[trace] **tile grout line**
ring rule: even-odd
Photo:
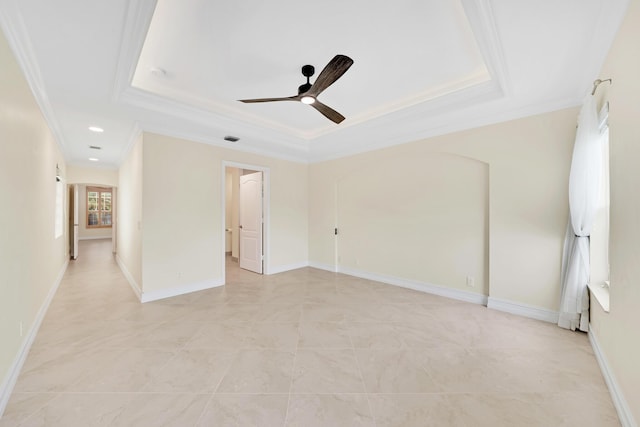
[[[217,385],[214,387],[212,392],[211,392],[206,404],[204,405],[203,409],[198,418],[194,424],[196,427],[200,422],[210,405],[216,394],[218,389],[226,376],[230,370],[233,363],[233,358],[224,373],[220,378]],[[237,354],[240,351],[237,349],[232,350]]]
[[[300,340],[300,326],[302,322],[303,312],[303,302],[300,305],[300,320],[297,325],[298,340],[297,341],[292,364],[291,373],[291,377],[289,390],[287,404],[283,426],[286,427],[289,415],[289,411],[291,400],[291,396],[292,392],[295,373],[295,369],[297,358]]]
[[[347,334],[351,343],[351,347],[352,353],[358,369],[364,390],[366,399],[373,422],[374,426],[375,427],[377,426],[377,423],[375,415],[373,411],[366,384],[364,380],[362,369],[355,350],[355,346],[351,334],[349,326],[349,322],[347,320],[345,315],[345,322],[347,330]]]

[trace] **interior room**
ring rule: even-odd
[[[488,0],[323,3],[321,7],[289,0],[277,5],[251,0],[232,2],[137,0],[50,2],[43,0],[0,0],[0,186],[5,208],[0,211],[0,426],[172,425],[363,426],[472,426],[555,425],[637,426],[640,419],[640,320],[639,171],[640,1],[578,0],[530,3]]]

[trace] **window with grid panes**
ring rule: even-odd
[[[112,193],[110,188],[92,187],[87,187],[86,197],[87,195],[87,228],[98,228],[111,227],[112,223]]]

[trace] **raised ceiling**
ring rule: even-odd
[[[136,135],[143,130],[300,161],[317,161],[528,115],[578,105],[591,86],[599,71],[626,8],[627,0],[578,0],[525,2],[508,0],[468,0],[326,1],[322,2],[239,0],[227,2],[204,0],[60,0],[0,0],[0,23],[70,164],[95,166],[87,157],[99,157],[103,167],[118,167]],[[302,103],[241,104],[237,99],[291,96],[305,80],[300,70],[305,63],[316,66],[316,76],[335,54],[345,54],[356,61],[346,74],[320,96],[320,100],[348,118],[338,126]],[[236,135],[242,139],[233,145],[223,140],[224,135]],[[106,130],[98,135],[87,130],[91,124]],[[102,146],[98,155],[89,145]]]

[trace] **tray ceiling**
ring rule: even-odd
[[[317,161],[579,104],[597,75],[626,9],[627,0],[585,0],[514,2],[507,0],[354,1],[346,2],[331,0],[315,3],[287,0],[276,3],[251,0],[216,2],[205,0],[87,0],[82,1],[0,0],[0,23],[70,164],[97,166],[86,159],[95,156],[88,145],[101,145],[99,167],[118,167],[136,135],[143,130],[305,162]],[[237,99],[292,96],[305,80],[300,70],[305,63],[315,65],[317,75],[336,53],[354,58],[354,66],[318,98],[348,118],[338,126],[302,103],[241,104]],[[225,135],[238,135],[241,141],[231,144],[222,140]],[[86,129],[93,124],[106,130],[98,135]]]

